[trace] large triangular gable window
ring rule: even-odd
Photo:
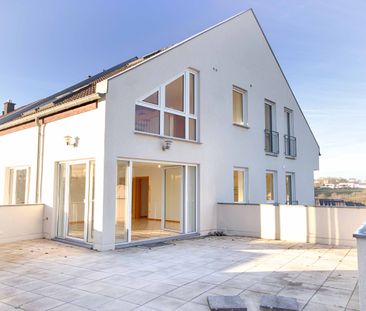
[[[197,139],[197,117],[196,113],[197,109],[197,74],[189,70],[176,77],[164,85],[137,100],[135,110],[135,131],[142,132],[164,136],[196,141]]]

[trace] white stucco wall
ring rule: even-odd
[[[358,237],[357,240],[357,250],[358,262],[359,282],[359,295],[360,309],[361,311],[366,310],[366,236],[362,236],[364,237]]]
[[[339,245],[356,246],[356,241],[353,237],[353,233],[359,228],[366,218],[366,208],[342,207],[337,208],[333,207],[296,206],[282,205],[276,206],[267,204],[255,205],[240,205],[218,204],[218,229],[230,234],[270,239],[277,239],[296,242],[304,242],[335,245]]]
[[[233,183],[232,172],[234,166],[249,168],[249,202],[262,204],[265,200],[265,169],[276,170],[278,175],[278,202],[285,203],[285,172],[295,172],[297,200],[302,204],[313,204],[313,170],[318,168],[318,147],[273,57],[251,12],[248,12],[183,44],[155,58],[132,70],[111,79],[108,84],[106,119],[106,150],[107,162],[113,164],[118,157],[169,161],[198,164],[200,168],[200,229],[202,233],[216,229],[216,205],[218,201],[230,203],[233,199]],[[135,100],[176,76],[188,68],[193,68],[199,72],[199,144],[175,140],[170,150],[161,151],[161,138],[134,133]],[[280,153],[278,157],[266,156],[264,150],[264,101],[265,97],[276,103],[277,130],[280,134]],[[233,84],[248,91],[250,130],[232,125],[232,88]],[[298,155],[295,161],[284,157],[284,106],[294,111],[294,134],[297,138]],[[111,178],[106,188],[105,204],[110,205],[114,197],[113,177]],[[109,164],[107,176],[115,176],[114,166]]]
[[[14,242],[14,241],[31,239],[42,238],[44,233],[43,228],[44,213],[44,209],[43,205],[34,205],[28,204],[26,205],[11,205],[13,206],[0,205],[0,243]]]
[[[45,127],[43,173],[42,201],[45,205],[45,212],[49,219],[46,229],[49,238],[55,237],[56,233],[56,228],[57,180],[56,163],[66,161],[72,161],[95,160],[95,229],[101,233],[103,230],[103,219],[104,221],[103,204],[104,156],[104,102],[100,102],[97,109],[45,124]],[[67,146],[63,137],[68,136],[79,137],[78,147]]]
[[[0,136],[0,205],[7,204],[6,199],[6,191],[8,191],[8,185],[6,185],[6,169],[10,167],[20,167],[25,166],[30,168],[29,181],[29,187],[28,204],[36,203],[36,178],[37,156],[38,127],[32,127],[20,131]]]

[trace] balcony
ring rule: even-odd
[[[271,154],[275,155],[279,154],[279,134],[278,132],[266,129],[265,130],[265,152]]]
[[[291,136],[287,135],[284,135],[285,153],[286,156],[294,158],[297,156],[297,150],[296,141],[296,137]]]

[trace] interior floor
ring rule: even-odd
[[[132,220],[132,226],[131,239],[135,241],[138,240],[142,240],[155,238],[164,237],[174,236],[180,234],[179,232],[170,231],[161,229],[161,220],[155,220],[144,218],[137,218]],[[178,222],[166,221],[166,226],[171,230],[180,231],[180,223]]]
[[[135,241],[137,240],[141,240],[179,235],[180,227],[180,222],[167,221],[166,226],[170,230],[165,230],[161,229],[161,220],[155,220],[144,218],[138,218],[132,220],[132,226],[131,239]],[[81,222],[69,223],[69,231],[68,236],[81,239],[84,239],[84,223]],[[124,225],[120,224],[122,225],[117,226],[117,232],[119,228],[124,228]],[[175,231],[169,231],[173,229]],[[122,235],[122,231],[121,233],[118,235]]]
[[[68,230],[68,236],[75,238],[84,239],[84,222],[71,222],[73,223],[69,223]]]

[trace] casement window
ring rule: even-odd
[[[233,173],[233,199],[235,203],[247,203],[248,201],[248,170],[245,168],[234,168]]]
[[[18,204],[24,204],[28,203],[28,197],[29,179],[30,167],[17,167],[15,168],[8,168],[6,172],[6,195],[5,195],[7,203],[11,205]]]
[[[171,137],[195,141],[197,140],[197,74],[190,70],[186,71],[168,83],[161,86],[157,89],[148,94],[137,101],[135,107],[135,131],[153,134],[161,136]]]
[[[266,201],[269,203],[275,203],[277,199],[276,195],[277,179],[276,181],[277,175],[275,171],[266,171]]]
[[[291,157],[296,157],[297,153],[297,149],[296,138],[294,134],[294,126],[293,111],[287,108],[284,109],[284,113],[285,125],[284,123],[285,131],[284,139],[285,149],[285,155]]]
[[[277,155],[279,152],[279,134],[276,130],[276,120],[275,115],[276,117],[275,108],[275,103],[266,100],[265,103],[265,131],[264,129],[265,135],[265,152],[271,154]]]
[[[247,92],[244,90],[237,87],[233,86],[232,93],[232,102],[233,120],[233,124],[238,125],[244,126],[248,126],[248,107]]]
[[[292,205],[297,204],[297,202],[295,196],[295,174],[291,172],[287,172],[285,176],[286,180],[286,204],[288,204]]]

